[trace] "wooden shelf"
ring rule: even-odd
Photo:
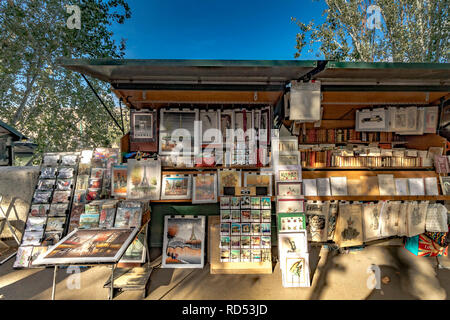
[[[192,200],[190,199],[177,199],[173,200],[151,200],[150,203],[192,203]],[[271,196],[271,201],[276,201],[276,196]],[[218,198],[217,203],[219,203],[221,198],[219,195]],[[257,196],[260,197],[265,197],[263,196]],[[207,204],[211,204],[213,203],[209,203]],[[450,195],[449,198],[450,200]]]
[[[434,170],[434,167],[319,167],[315,168],[311,167],[302,167],[302,170],[309,171],[319,171],[323,170],[334,171],[357,170],[384,170],[382,171],[391,170],[417,171],[430,170]]]
[[[258,170],[264,168],[270,168],[268,167],[248,166],[224,166],[204,167],[193,167],[189,168],[183,167],[166,167],[162,166],[162,171],[199,171],[208,170],[229,169],[239,169]]]
[[[305,196],[305,200],[309,200],[324,201],[333,200],[356,201],[371,201],[390,200],[394,200],[398,201],[405,200],[409,201],[436,200],[450,200],[450,196],[441,195],[435,196],[380,196],[360,195],[354,196]]]
[[[315,145],[334,144],[369,144],[373,143],[384,144],[406,144],[409,142],[407,141],[371,141],[373,142],[365,141],[360,141],[354,140],[354,141],[334,142],[299,142],[299,145]]]

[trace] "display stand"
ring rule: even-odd
[[[112,300],[115,296],[115,291],[136,290],[145,290],[144,297],[147,295],[148,284],[152,270],[150,266],[150,257],[149,253],[147,235],[144,241],[144,246],[146,251],[147,257],[147,261],[145,269],[145,276],[142,278],[146,280],[144,284],[139,286],[129,284],[123,285],[123,282],[120,281],[120,277],[125,276],[123,275],[131,270],[123,272],[125,268],[117,268],[117,264],[120,263],[120,259],[115,263],[111,264],[110,262],[106,263],[88,264],[70,264],[77,266],[89,267],[101,265],[110,266],[111,268],[111,276],[104,285],[104,289],[109,287],[108,300]],[[52,288],[52,300],[55,300],[56,288],[56,278],[58,267],[64,265],[54,265],[54,272]],[[146,227],[146,235],[148,231],[148,225],[150,221],[149,217],[136,235],[137,236],[142,229]],[[119,282],[118,284],[114,284],[117,279]],[[116,270],[120,273],[116,274]]]
[[[262,262],[220,262],[220,250],[218,245],[220,242],[220,216],[209,216],[208,219],[208,239],[210,270],[210,274],[272,274],[272,261]]]
[[[106,288],[110,288],[109,299],[111,300],[119,294],[124,291],[142,291],[142,296],[143,300],[148,294],[149,286],[150,281],[149,280],[153,269],[150,265],[150,254],[148,244],[148,221],[145,225],[146,231],[145,230],[146,235],[144,239],[144,246],[146,251],[147,261],[143,267],[125,268],[117,268],[116,273],[112,273],[111,278],[106,281],[103,287]]]
[[[14,208],[14,210],[16,217],[19,222],[19,218],[16,210],[12,204],[14,202],[15,198],[12,200],[10,205],[6,213],[4,211],[1,206],[1,203],[3,199],[3,195],[0,195],[0,219],[4,220],[0,223],[0,236],[7,225],[16,243],[20,246],[20,241],[16,234],[14,229],[8,219],[12,208]],[[15,249],[13,253],[8,253],[6,257],[6,258],[1,261],[0,260],[0,265],[1,265],[9,260],[14,257],[17,253],[17,249]]]

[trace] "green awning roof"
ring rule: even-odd
[[[283,60],[184,60],[146,59],[142,60],[130,59],[117,60],[111,59],[67,59],[63,58],[58,61],[60,65],[66,68],[110,83],[114,85],[123,83],[150,84],[155,83],[178,84],[200,83],[205,84],[242,84],[273,85],[282,84],[293,79],[298,79],[318,66],[316,61]]]
[[[3,133],[9,134],[13,136],[13,140],[15,141],[19,140],[28,139],[27,137],[12,127],[0,120],[0,135],[5,134]]]

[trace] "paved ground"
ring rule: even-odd
[[[283,288],[281,284],[281,272],[277,263],[274,267],[274,272],[270,275],[210,275],[208,263],[203,269],[156,269],[151,276],[151,292],[146,299],[155,300],[163,299],[224,300],[257,299],[288,299],[292,300],[321,299],[450,299],[450,270],[437,268],[438,263],[450,268],[450,261],[448,257],[439,260],[435,258],[417,258],[401,247],[381,247],[373,246],[360,251],[347,254],[341,254],[318,247],[312,249],[310,256],[313,279],[311,288]],[[10,260],[0,267],[0,299],[50,299],[53,273],[53,269],[37,269],[15,270],[11,268],[14,261]],[[66,270],[60,270],[57,276],[56,299],[107,299],[107,290],[102,286],[111,274],[108,267],[101,266],[82,270],[80,289],[68,290],[69,275]],[[370,275],[367,270],[372,263],[378,265],[385,283],[381,283],[381,289],[368,289],[367,280]],[[139,292],[124,292],[115,299],[141,299]],[[158,259],[153,263],[158,265]]]

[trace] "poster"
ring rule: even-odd
[[[358,246],[363,244],[363,237],[362,214],[362,205],[357,203],[350,204],[348,203],[339,203],[339,211],[337,223],[335,233],[335,240],[337,244],[341,247],[345,247]]]
[[[189,216],[165,216],[162,264],[163,268],[203,268],[204,264],[205,220],[204,216],[199,217]]]
[[[114,196],[126,197],[127,193],[127,164],[123,164],[121,165],[113,165],[112,168],[111,189],[111,195]]]

